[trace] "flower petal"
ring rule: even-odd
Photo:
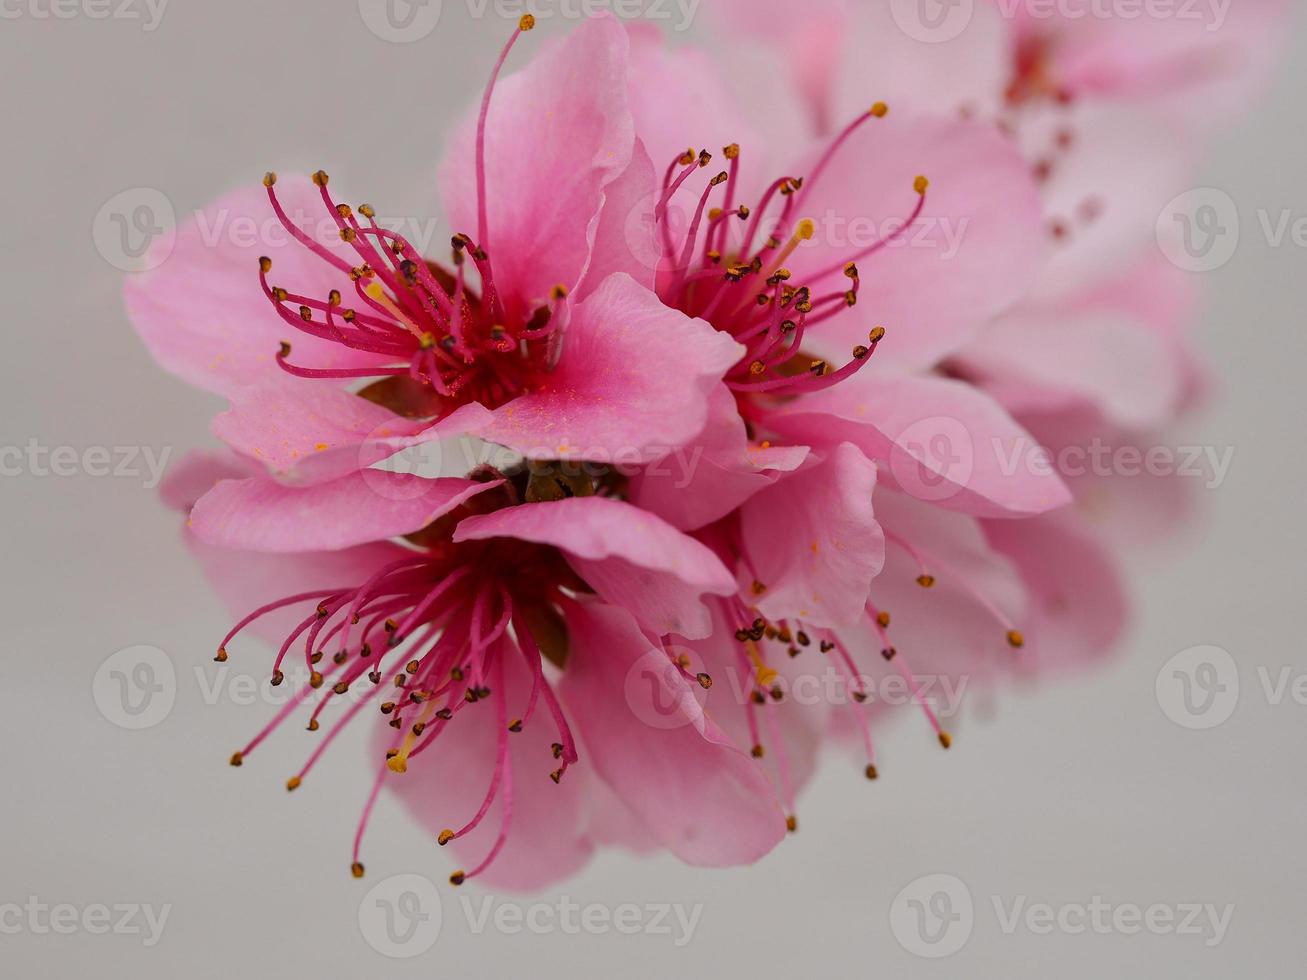
[[[217,546],[267,552],[290,552],[334,550],[416,532],[472,497],[499,485],[452,478],[430,480],[412,475],[367,469],[318,486],[291,489],[265,477],[223,481],[203,497],[192,510],[191,525],[200,540]]]
[[[264,379],[290,379],[274,359],[281,341],[293,342],[297,362],[317,368],[371,367],[393,361],[303,334],[280,318],[261,288],[257,261],[261,255],[273,259],[271,281],[296,294],[325,300],[332,288],[350,296],[354,292],[347,277],[293,239],[276,218],[264,186],[237,190],[210,205],[174,233],[159,237],[154,246],[164,258],[149,271],[127,277],[123,295],[130,319],[159,364],[195,386],[226,395]],[[318,190],[307,178],[280,179],[275,189],[286,215],[303,231],[333,250],[345,249],[339,238],[321,234],[324,223],[336,228]]]
[[[757,576],[766,589],[756,603],[760,611],[772,621],[795,618],[820,626],[846,625],[857,621],[863,613],[872,582],[883,566],[885,541],[873,514],[872,496],[877,476],[876,466],[851,444],[839,444],[821,463],[803,469],[749,499],[741,509],[741,526],[745,547]]]
[[[707,419],[709,396],[722,377],[744,352],[742,347],[707,323],[663,306],[653,292],[621,273],[611,276],[589,298],[574,309],[558,367],[539,388],[495,411],[495,420],[481,435],[534,459],[583,459],[594,462],[637,462],[653,460],[686,443],[702,430]]]
[[[585,739],[587,761],[672,852],[692,866],[722,867],[752,863],[768,853],[785,835],[784,817],[764,772],[702,711],[690,684],[672,667],[665,653],[654,648],[640,632],[634,620],[622,609],[597,603],[583,603],[569,618],[573,645],[559,691]]]
[[[850,441],[875,461],[887,464],[881,471],[886,484],[944,508],[990,517],[1030,516],[1068,504],[1071,495],[1036,441],[987,395],[967,384],[938,377],[853,378],[842,384],[806,397],[768,419],[768,426],[783,435],[814,446]]]
[[[500,80],[494,91],[485,131],[489,243],[477,243],[487,251],[511,321],[525,321],[559,283],[573,289],[587,267],[605,186],[625,172],[631,159],[634,131],[626,100],[627,34],[615,18],[604,16],[588,19],[560,41],[544,46],[523,70]],[[440,171],[441,190],[454,230],[477,235],[476,128],[477,116],[475,111],[453,138]]]
[[[673,633],[688,637],[702,637],[710,631],[709,615],[700,598],[705,594],[728,595],[736,591],[733,576],[706,546],[681,533],[657,517],[621,501],[596,496],[520,506],[464,519],[455,531],[455,542],[507,537],[556,546],[568,554],[577,573],[605,599],[630,611],[644,628],[659,635]]]

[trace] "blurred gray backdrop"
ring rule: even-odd
[[[438,218],[433,170],[450,117],[476,97],[512,21],[472,0],[445,0],[441,20],[420,43],[391,43],[377,3],[237,0],[4,0],[0,20],[3,327],[0,445],[14,448],[1,481],[0,605],[7,649],[0,663],[0,973],[7,977],[345,977],[399,971],[430,976],[529,976],[1204,977],[1302,975],[1306,806],[1302,754],[1307,708],[1301,701],[1304,504],[1302,299],[1307,252],[1288,237],[1273,245],[1258,216],[1307,218],[1306,42],[1299,26],[1271,96],[1222,133],[1202,179],[1237,201],[1244,231],[1232,261],[1203,277],[1209,291],[1200,340],[1225,387],[1213,411],[1189,424],[1180,440],[1236,449],[1228,479],[1203,497],[1203,521],[1169,555],[1135,569],[1140,615],[1127,647],[1102,671],[1056,688],[1009,692],[967,725],[953,753],[939,753],[913,724],[892,727],[882,739],[895,778],[867,785],[855,760],[831,758],[801,809],[803,828],[758,867],[718,874],[608,854],[554,894],[523,900],[443,885],[449,866],[426,836],[383,799],[366,848],[369,878],[355,883],[347,873],[350,839],[366,781],[361,739],[344,737],[307,788],[289,799],[279,784],[304,751],[293,730],[269,743],[257,769],[230,770],[225,759],[269,714],[234,688],[213,689],[212,647],[229,624],[152,488],[147,460],[209,444],[205,426],[219,404],[156,369],[128,326],[120,304],[121,272],[96,248],[106,207],[131,188],[155,188],[181,216],[267,169],[327,169],[392,213]],[[1225,648],[1238,664],[1239,696],[1221,725],[1197,731],[1167,717],[1155,683],[1170,658],[1200,644]],[[123,728],[95,701],[93,679],[113,652],[141,645],[161,648],[176,666],[176,703],[148,729]],[[961,948],[948,959],[920,958],[896,934],[890,913],[924,891],[951,891]],[[129,474],[104,475],[98,447],[137,447]],[[388,875],[411,872],[441,883],[434,901],[402,880],[371,896]],[[381,935],[377,915],[413,911],[409,892],[426,902],[421,914]],[[1189,904],[1230,913],[1219,936],[1204,911],[1185,929]],[[634,935],[612,924],[625,904],[639,906]],[[1042,906],[1064,917],[1045,932]],[[672,910],[660,928],[646,906]],[[1131,928],[1151,908],[1155,928]]]

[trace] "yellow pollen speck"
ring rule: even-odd
[[[805,218],[799,222],[796,233],[798,238],[805,241],[811,240],[815,234],[815,224],[813,220]]]
[[[820,546],[818,541],[815,540],[811,542],[810,547],[812,553],[817,554],[820,550]]]
[[[327,450],[330,446],[326,443],[320,443],[315,444],[315,450],[321,452]]]

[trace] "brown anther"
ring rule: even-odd
[[[311,178],[314,184],[320,188],[327,186],[329,180],[329,176],[324,170],[318,170],[313,173]]]
[[[722,171],[710,181],[710,186],[718,186],[723,183],[725,183],[729,178],[727,171]]]
[[[1007,633],[1007,641],[1012,648],[1017,649],[1024,647],[1025,641],[1023,634],[1020,631],[1012,630]]]
[[[551,743],[551,751],[554,758],[557,759],[561,758],[565,749],[564,745],[560,743]]]
[[[333,307],[340,305],[342,298],[339,290],[333,289],[328,293],[328,304]]]
[[[757,705],[762,705],[766,703],[766,697],[759,691],[753,691],[750,696],[753,703]]]
[[[750,373],[755,376],[759,376],[765,373],[766,369],[766,363],[760,360],[754,360],[749,367]]]
[[[347,227],[340,230],[339,236],[341,240],[350,243],[354,242],[358,236],[352,227]]]
[[[739,208],[737,213],[740,220],[747,220],[751,214],[751,210],[748,206],[742,205]]]
[[[551,780],[556,784],[560,784],[564,770],[560,768],[550,773]]]
[[[307,730],[311,732],[315,732],[319,730],[320,724],[316,718],[311,718],[307,726]]]
[[[854,290],[850,290],[845,292],[845,302],[848,307],[853,307],[857,305],[858,301],[858,293]]]
[[[760,581],[754,580],[751,586],[751,590],[754,595],[762,595],[766,593],[767,589],[766,585]]]
[[[264,256],[259,256],[259,267],[262,273],[266,274],[272,270],[272,261],[270,257]]]
[[[696,156],[695,152],[692,147],[687,149],[678,159],[677,163],[683,166],[688,166],[695,162]]]
[[[333,686],[333,692],[337,695],[343,695],[347,693],[349,689],[349,684],[343,680]]]
[[[313,318],[313,313],[310,307],[306,305],[301,305],[299,308],[299,314],[301,319],[306,322],[311,322]]]
[[[228,661],[228,653],[225,647],[219,647],[214,660],[217,662],[222,663]]]
[[[396,706],[395,702],[388,702],[383,703],[380,707],[381,714],[389,715],[395,710]]]
[[[823,377],[829,372],[829,365],[823,360],[813,360],[809,367],[809,372],[817,377]]]
[[[938,736],[939,743],[946,750],[950,748],[952,744],[952,736],[946,731],[941,731]]]
[[[870,114],[877,118],[883,118],[888,112],[888,108],[887,104],[879,100],[878,102],[874,103],[870,110]]]
[[[932,588],[937,581],[933,575],[922,573],[916,580],[917,584],[923,588]]]
[[[888,628],[891,621],[890,615],[887,611],[882,611],[877,614],[877,622],[881,628]]]
[[[897,655],[897,651],[895,647],[891,646],[882,649],[881,654],[883,658],[888,662],[893,661]]]
[[[347,204],[341,203],[336,205],[336,210],[338,214],[342,219],[349,220],[352,216],[353,212],[351,207]]]
[[[786,817],[786,828],[789,833],[795,833],[797,830],[797,818],[792,815]]]
[[[853,262],[849,262],[844,268],[843,272],[846,277],[852,280],[859,280],[859,271],[857,265]]]
[[[465,872],[460,870],[451,874],[449,878],[450,884],[456,887],[461,886],[464,882],[466,877]]]
[[[342,650],[333,655],[333,662],[338,666],[343,665],[347,660],[349,655],[347,651]]]
[[[312,655],[310,659],[311,663],[315,665],[321,662],[323,655],[322,651],[317,651]]]
[[[299,776],[295,776],[288,779],[286,786],[288,792],[292,792],[300,787],[302,781]]]
[[[869,340],[872,345],[878,344],[884,337],[886,332],[884,328],[878,325],[869,332]]]
[[[868,780],[876,780],[878,777],[878,772],[876,766],[872,764],[868,764],[865,769],[865,775]]]
[[[521,719],[514,719],[508,726],[508,730],[513,733],[520,733],[523,729],[523,723]]]
[[[741,149],[738,144],[733,143],[723,148],[723,154],[726,159],[730,160],[734,160],[739,157]]]
[[[831,641],[823,640],[820,644],[820,649],[822,653],[828,653],[835,649],[835,644]]]
[[[788,655],[792,658],[794,658],[800,655],[800,648],[796,646],[790,646],[787,651]]]
[[[760,744],[755,744],[751,750],[752,757],[756,759],[760,759],[764,757],[765,752],[764,747]]]
[[[288,291],[283,288],[278,286],[270,288],[274,298],[277,302],[284,302],[288,299],[289,295]]]
[[[924,176],[919,175],[914,180],[913,186],[915,191],[920,195],[924,195],[929,185],[928,179]]]
[[[705,149],[702,149],[698,155],[698,164],[700,168],[704,168],[712,161],[712,154]]]
[[[243,753],[239,752],[235,752],[230,758],[230,765],[237,768],[243,764]]]
[[[861,345],[856,345],[852,351],[852,355],[855,360],[863,360],[869,355],[870,350],[867,346]]]
[[[359,213],[370,220],[375,217],[375,212],[370,204],[361,204],[358,208]]]
[[[701,688],[706,691],[712,688],[713,680],[709,674],[701,672],[696,675],[696,679]]]
[[[363,864],[356,862],[351,865],[351,870],[352,876],[356,879],[360,879],[364,877],[365,870]]]
[[[523,32],[527,32],[533,29],[536,24],[536,20],[533,14],[525,14],[519,19],[518,29]]]
[[[438,844],[443,847],[456,837],[456,835],[454,831],[450,829],[444,829],[439,834],[437,838]]]
[[[284,681],[284,676],[283,672],[279,670],[275,670],[271,676],[270,683],[273,687],[280,686]]]
[[[310,686],[315,689],[321,688],[324,682],[323,674],[317,671],[313,671],[310,676]]]
[[[274,171],[269,171],[264,174],[262,181],[264,186],[269,188],[275,185],[277,181],[277,175]]]
[[[419,660],[410,660],[405,666],[406,672],[410,675],[416,674],[420,666]]]
[[[860,704],[866,703],[868,696],[866,692],[858,690],[860,691],[854,691],[852,695],[854,701]]]

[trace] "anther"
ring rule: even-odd
[[[938,739],[941,746],[946,750],[950,748],[952,744],[952,736],[946,731],[941,731],[938,735]]]
[[[760,759],[764,757],[765,752],[764,747],[760,744],[755,744],[751,750],[752,757],[756,759]]]
[[[329,180],[329,176],[324,170],[318,170],[312,174],[312,180],[315,185],[321,188],[327,186]]]
[[[913,188],[920,195],[924,195],[929,185],[928,179],[924,176],[919,175],[914,180]]]
[[[527,32],[533,29],[536,24],[536,20],[533,14],[525,14],[520,18],[518,27],[520,31]]]
[[[1016,649],[1021,649],[1025,643],[1024,635],[1020,631],[1012,630],[1007,633],[1007,640],[1010,646]]]
[[[870,114],[874,117],[879,118],[883,118],[888,112],[888,107],[886,103],[879,101],[874,103],[870,110]]]
[[[264,186],[269,188],[275,185],[277,181],[277,177],[276,173],[272,171],[269,171],[264,174],[262,182]]]
[[[865,767],[865,775],[868,780],[876,780],[878,777],[878,772],[876,766],[870,764]]]
[[[352,876],[356,879],[360,879],[364,877],[365,870],[363,864],[356,862],[351,865],[351,870]]]
[[[270,682],[272,686],[280,686],[284,681],[284,676],[283,672],[279,670],[275,670],[271,677]]]
[[[450,884],[456,887],[461,886],[464,882],[466,877],[465,872],[460,870],[451,874],[449,878]]]
[[[288,792],[292,792],[300,787],[302,781],[300,777],[295,776],[288,779],[286,786]]]
[[[696,679],[698,683],[703,690],[707,690],[711,689],[713,682],[712,677],[706,673],[701,672],[696,675]]]
[[[932,588],[936,582],[935,576],[928,574],[921,574],[916,580],[917,584],[923,588]]]
[[[789,833],[795,833],[797,830],[797,818],[792,815],[786,817],[786,828]]]
[[[321,688],[324,682],[323,674],[317,671],[313,671],[310,676],[310,686],[315,689]]]
[[[229,761],[231,766],[238,767],[243,764],[243,753],[237,752],[231,756]]]
[[[228,653],[224,646],[219,648],[214,659],[217,662],[222,663],[228,661]]]

